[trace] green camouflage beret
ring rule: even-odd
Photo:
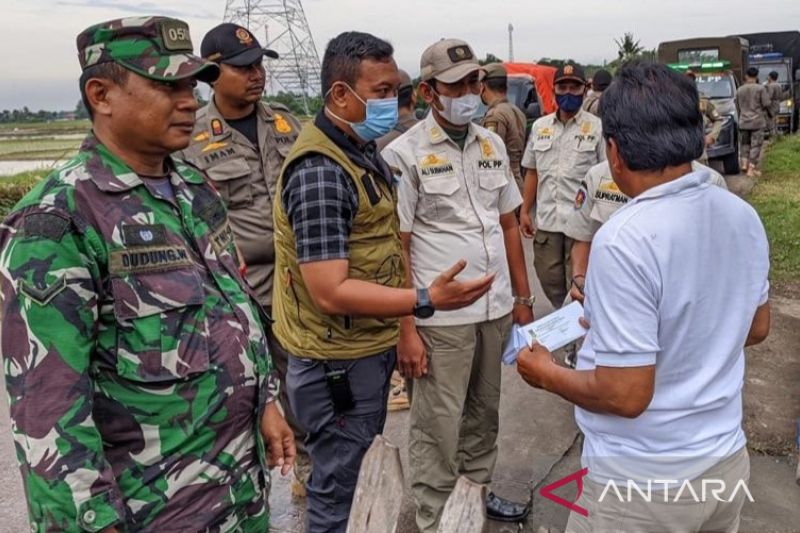
[[[206,82],[213,82],[219,75],[219,66],[194,55],[188,24],[180,20],[158,16],[134,17],[113,20],[91,26],[77,36],[77,45],[82,71],[91,66],[112,61],[144,77],[159,81],[172,81],[193,77]]]

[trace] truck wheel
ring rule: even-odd
[[[735,152],[726,156],[722,158],[723,167],[725,175],[736,175],[740,173],[739,153],[738,148]]]

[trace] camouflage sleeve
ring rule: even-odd
[[[277,370],[273,364],[273,369],[269,374],[267,380],[266,395],[264,401],[265,404],[270,403],[278,399],[280,391],[280,380],[279,375]]]
[[[93,384],[89,369],[96,339],[98,312],[98,288],[99,270],[84,235],[79,233],[69,214],[53,208],[29,207],[11,215],[0,227],[0,314],[2,318],[0,338],[14,439],[34,531],[99,531],[121,521],[125,515],[125,508],[111,468],[104,456],[102,438],[93,419]]]

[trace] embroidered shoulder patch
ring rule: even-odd
[[[60,241],[71,223],[68,219],[60,215],[53,213],[32,213],[24,217],[23,225],[24,235],[27,237],[41,237],[56,241]]]

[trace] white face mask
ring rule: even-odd
[[[452,124],[458,126],[467,125],[471,120],[477,111],[481,103],[480,95],[474,94],[469,94],[456,98],[444,96],[436,93],[443,107],[443,110],[437,110],[443,118]]]

